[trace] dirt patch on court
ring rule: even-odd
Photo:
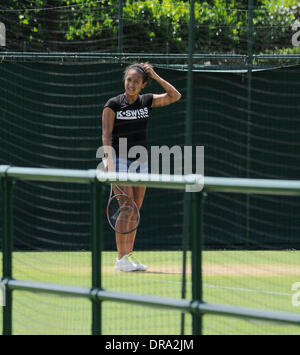
[[[268,276],[291,275],[300,276],[300,266],[288,265],[276,265],[260,264],[255,266],[251,266],[242,264],[220,265],[215,264],[203,265],[203,274],[209,276]],[[157,266],[149,267],[147,273],[157,273],[178,274],[182,274],[182,269],[177,266]],[[189,266],[187,269],[187,274],[191,274],[191,269]]]
[[[207,276],[278,276],[282,275],[291,276],[300,276],[300,265],[283,265],[261,264],[253,266],[242,264],[229,264],[225,265],[215,264],[208,264],[203,266],[203,274]],[[82,275],[89,275],[91,272],[91,267],[87,266],[83,267],[75,268],[68,266],[57,265],[49,266],[38,270],[42,273],[53,274],[60,273]],[[182,270],[181,266],[175,265],[169,265],[151,266],[151,264],[146,272],[148,274],[182,274]],[[106,265],[101,268],[104,273],[112,273],[116,272],[113,265]],[[191,275],[191,267],[188,265],[186,273]]]

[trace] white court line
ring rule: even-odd
[[[273,291],[254,289],[244,288],[225,286],[215,285],[211,284],[203,283],[203,286],[206,287],[221,289],[225,289],[233,291],[238,291],[252,293],[258,293],[272,295],[283,296],[292,297],[293,293],[283,292]],[[151,279],[147,278],[147,282],[148,281],[156,283],[165,283],[176,284],[180,284],[183,282],[179,281],[165,280],[161,280]],[[133,275],[125,275],[130,277],[129,278],[129,279],[133,279],[129,276],[135,276]],[[188,285],[192,282],[188,281],[187,283]]]
[[[260,290],[256,289],[240,288],[226,286],[222,286],[209,284],[202,284],[207,287],[225,289],[239,291],[255,293],[259,293],[272,295],[287,296],[291,296],[294,294],[290,293],[280,292],[274,291]]]

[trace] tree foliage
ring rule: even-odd
[[[63,50],[116,52],[118,47],[119,0],[1,0],[0,20],[8,25],[8,49],[21,49],[26,42],[28,47],[35,50]],[[124,52],[128,51],[167,52],[179,53],[186,52],[188,39],[189,1],[181,0],[124,0],[123,12],[124,34]],[[245,53],[247,49],[248,31],[248,21],[247,2],[243,0],[195,0],[195,34],[196,50],[203,53],[220,52]],[[300,13],[300,6],[297,6],[297,0],[260,0],[255,2],[254,15],[254,43],[256,53],[271,50],[277,51],[291,47],[291,27]]]

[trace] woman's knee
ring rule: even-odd
[[[146,190],[146,187],[142,186],[137,186],[139,187],[133,187],[133,191],[134,199],[138,207],[141,208],[144,198]]]

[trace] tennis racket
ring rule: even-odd
[[[134,200],[123,191],[122,191],[120,187],[114,184],[119,193],[115,194],[111,185],[109,201],[107,207],[107,218],[110,225],[113,230],[118,233],[123,234],[129,234],[137,229],[140,221],[140,214],[139,209],[137,205]]]

